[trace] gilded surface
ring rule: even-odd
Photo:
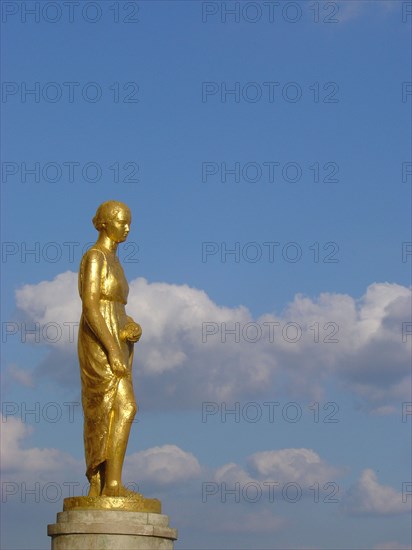
[[[136,492],[134,495],[126,497],[72,497],[64,499],[63,511],[78,510],[85,510],[89,509],[136,512],[161,513],[161,502],[156,499],[148,499]]]
[[[122,469],[131,425],[137,409],[132,382],[132,368],[134,345],[140,338],[142,331],[140,325],[127,315],[125,309],[129,287],[117,255],[118,244],[126,240],[131,225],[131,212],[125,204],[115,201],[109,201],[100,205],[92,221],[99,232],[98,240],[82,257],[79,273],[79,292],[82,302],[82,314],[79,327],[78,350],[82,388],[82,402],[84,413],[84,441],[86,464],[86,474],[90,482],[89,497],[75,497],[68,499],[73,503],[83,502],[86,506],[120,509],[128,503],[126,509],[136,510],[135,506],[157,506],[158,501],[146,499],[141,495],[128,490],[122,485]],[[98,504],[96,497],[107,497]]]

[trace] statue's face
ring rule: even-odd
[[[120,210],[111,220],[105,223],[105,230],[108,237],[113,241],[117,243],[124,242],[127,238],[128,234],[130,230],[131,219],[130,212],[122,210]]]

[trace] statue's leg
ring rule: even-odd
[[[105,480],[102,494],[108,496],[125,496],[131,492],[127,491],[122,484],[122,469],[131,427],[137,409],[131,382],[125,378],[120,380],[112,419],[110,426],[108,440],[108,449],[105,472]]]
[[[90,480],[90,486],[88,494],[89,497],[93,497],[100,496],[101,492],[101,477],[100,470],[98,470],[95,474],[91,476]]]

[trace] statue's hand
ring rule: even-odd
[[[140,338],[142,334],[142,330],[141,326],[133,321],[126,323],[124,329],[120,332],[120,336],[122,340],[127,341],[134,343],[138,341]]]
[[[121,378],[127,375],[127,368],[122,359],[120,352],[116,351],[112,351],[110,352],[109,353],[109,363],[112,371],[117,377]]]

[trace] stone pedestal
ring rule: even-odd
[[[168,516],[158,513],[110,510],[76,509],[62,512],[57,514],[57,523],[48,526],[48,535],[52,537],[52,550],[173,550],[173,544],[177,537],[177,530],[169,527],[169,520]]]

